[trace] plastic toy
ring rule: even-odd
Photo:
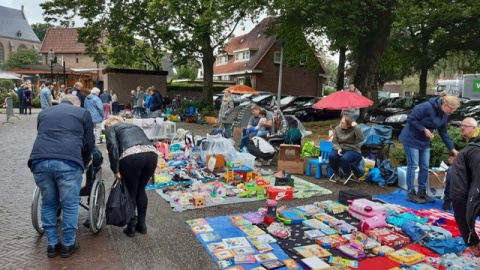
[[[362,259],[366,257],[365,253],[363,251],[366,244],[368,240],[368,236],[358,231],[354,231],[351,236],[349,244],[339,246],[337,249],[338,250],[342,253],[352,258],[357,259]]]
[[[266,191],[265,186],[265,182],[262,180],[257,180],[256,183],[256,196],[261,199],[265,198],[265,193]]]

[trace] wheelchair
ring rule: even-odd
[[[105,218],[105,186],[102,177],[102,170],[101,165],[95,167],[91,164],[87,169],[86,184],[80,191],[80,206],[88,211],[88,218],[90,230],[93,234],[97,234],[102,228]],[[31,207],[31,216],[32,224],[36,231],[41,235],[45,232],[44,231],[41,220],[42,195],[38,186],[37,186],[34,191]],[[59,210],[56,217],[60,216],[61,211]],[[83,197],[88,196],[85,201]]]

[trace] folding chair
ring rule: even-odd
[[[320,141],[320,145],[319,143],[321,153],[320,154],[321,160],[316,158],[314,159],[309,160],[307,167],[306,174],[307,176],[311,176],[311,166],[315,166],[316,170],[315,177],[316,179],[320,179],[322,176],[322,167],[327,164],[327,177],[330,177],[332,173],[330,168],[328,166],[328,161],[329,155],[333,150],[333,146],[332,142],[326,141]]]
[[[190,106],[188,111],[185,116],[186,118],[186,122],[188,123],[192,123],[190,122],[196,123],[198,119],[198,108],[194,108],[193,106]]]
[[[365,172],[365,162],[363,158],[362,156],[362,158],[357,164],[353,164],[352,167],[352,171],[351,171],[349,176],[348,177],[342,184],[345,185],[350,181],[357,182],[361,182],[361,181],[357,179],[361,177],[362,176],[357,177],[356,175],[355,177],[355,171],[360,172],[358,173],[362,172],[360,171],[363,167],[363,172],[362,177]],[[332,174],[330,178],[329,177],[329,181],[337,183],[341,183],[336,181],[335,182],[334,176],[335,178],[335,174]]]

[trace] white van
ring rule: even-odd
[[[475,100],[480,100],[480,74],[467,74],[456,80],[442,80],[438,82],[436,89],[436,94],[440,94],[442,91],[446,91],[450,95],[456,95],[465,98]]]

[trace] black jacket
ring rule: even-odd
[[[163,103],[163,99],[162,95],[158,92],[154,92],[153,96],[152,97],[152,101],[150,109],[152,113],[153,112],[156,111],[162,108]]]
[[[94,146],[94,139],[92,118],[89,112],[82,108],[74,106],[70,102],[63,101],[62,103],[44,110],[39,114],[37,122],[37,136],[27,165],[31,168],[32,161],[38,159],[60,159],[73,161],[85,169],[85,165],[90,161],[92,150]]]
[[[476,145],[470,144],[461,151],[454,161],[452,168],[451,188],[450,189],[454,212],[454,216],[466,245],[471,246],[478,244],[480,241],[478,236],[475,231],[475,220],[480,214],[480,144]],[[480,143],[480,137],[477,137],[474,141],[475,144]]]
[[[134,145],[154,145],[149,140],[142,129],[134,124],[124,123],[117,123],[110,126],[106,129],[106,138],[111,170],[115,173],[119,173],[119,159],[123,151]]]

